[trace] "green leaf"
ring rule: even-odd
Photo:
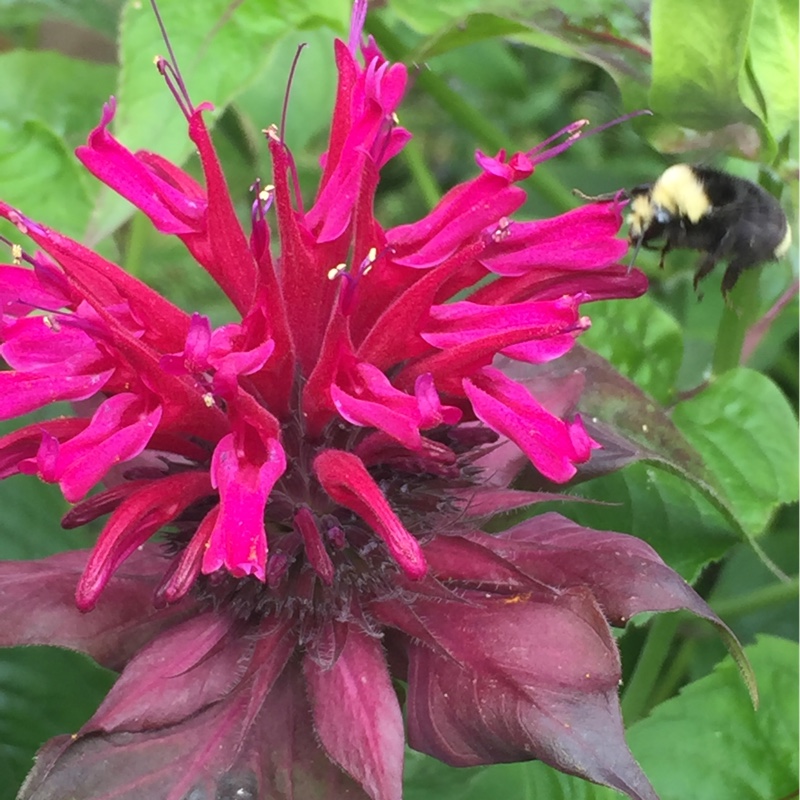
[[[537,397],[546,398],[558,393],[568,398],[570,384],[574,384],[572,393],[581,388],[577,405],[592,435],[603,443],[603,448],[597,451],[588,464],[579,467],[579,481],[613,471],[635,461],[646,460],[659,464],[691,481],[724,510],[725,500],[700,455],[681,434],[665,411],[646,393],[620,373],[603,358],[580,345],[575,345],[569,353],[541,367],[506,365],[503,370],[510,376],[523,381]]]
[[[769,562],[793,579],[779,580],[764,561],[763,555],[748,544],[738,545],[723,564],[709,600],[710,604],[729,622],[740,639],[748,643],[753,641],[760,632],[788,638],[796,638],[800,613],[798,606],[798,549],[797,545],[798,519],[798,506],[794,505],[783,509],[768,535],[758,541]]]
[[[69,507],[56,485],[45,483],[33,476],[25,475],[16,475],[0,481],[0,506],[2,513],[0,520],[0,560],[16,560],[40,558],[65,550],[86,547],[94,543],[94,535],[87,529],[65,531],[60,525],[60,519]],[[45,414],[38,412],[0,424],[0,436],[47,418]],[[67,412],[68,404],[56,404],[51,410],[51,416]]]
[[[425,2],[425,0],[397,0],[391,4],[391,13],[412,29],[422,34],[430,34],[445,26],[449,26],[453,21],[464,18],[470,14],[485,10],[485,3],[480,0],[445,0],[435,3]]]
[[[649,55],[643,33],[646,28],[640,5],[626,0],[541,4],[532,9],[506,0],[494,0],[477,4],[469,0],[458,1],[432,6],[420,0],[402,0],[391,5],[391,11],[416,31],[432,35],[414,51],[413,60],[424,61],[434,56],[491,37],[504,36],[550,52],[599,64],[621,85],[630,81],[645,83],[649,74]]]
[[[455,24],[450,20],[441,28],[425,40],[413,53],[413,59],[424,61],[442,54],[492,38],[523,34],[528,30],[528,26],[514,20],[486,13],[474,13]]]
[[[63,19],[78,25],[86,26],[109,36],[114,36],[119,12],[124,0],[93,0],[89,3],[84,0],[0,0],[0,26],[5,27],[35,25],[50,17]]]
[[[757,536],[763,532],[780,505],[798,500],[798,426],[796,417],[787,399],[769,378],[752,370],[741,368],[726,373],[700,393],[675,407],[673,420],[687,438],[702,455],[717,484],[722,486],[728,504],[743,530],[750,536]]]
[[[650,95],[650,106],[653,111],[674,123],[700,130],[712,130],[737,122],[755,122],[755,118],[744,106],[739,95],[739,84],[744,68],[754,0],[703,0],[653,0],[651,16],[651,26],[653,50],[653,77]]]
[[[593,303],[587,307],[592,326],[581,338],[581,343],[598,353],[613,364],[620,372],[660,402],[666,404],[672,401],[683,350],[681,329],[677,322],[647,295],[632,301],[608,301]]]
[[[17,50],[0,55],[0,73],[5,77],[0,84],[0,185],[3,189],[3,199],[38,220],[78,239],[85,231],[91,211],[91,193],[96,189],[71,152],[73,147],[85,140],[86,134],[96,122],[102,101],[107,98],[113,87],[115,68],[109,65],[94,64],[50,52],[32,52]],[[10,234],[15,241],[22,241],[15,232]]]
[[[522,379],[537,396],[548,397],[579,375],[586,382],[578,404],[592,436],[604,445],[587,464],[580,467],[577,481],[609,473],[635,461],[648,461],[678,475],[693,484],[747,537],[761,534],[777,508],[798,498],[798,422],[785,396],[765,375],[743,368],[728,372],[700,393],[678,405],[669,417],[651,398],[611,367],[604,359],[577,345],[570,353],[543,368],[526,368],[527,375],[511,375]]]
[[[56,735],[76,732],[93,713],[113,683],[114,674],[97,666],[87,657],[64,649],[40,647],[0,648],[0,784],[0,797],[10,800],[32,766],[34,753],[44,741]]]
[[[210,100],[217,110],[206,114],[206,122],[212,127],[226,106],[261,73],[277,40],[293,28],[326,25],[337,30],[345,30],[350,3],[316,0],[299,3],[264,0],[233,4],[228,0],[199,0],[190,4],[177,0],[161,0],[159,8],[194,105]],[[186,131],[186,122],[175,101],[152,62],[155,55],[166,50],[150,7],[143,3],[129,3],[122,17],[120,48],[122,67],[118,91],[119,105],[114,127],[114,134],[130,149],[150,149],[177,163],[182,163],[193,148]],[[104,190],[96,206],[89,242],[95,242],[111,233],[130,216],[133,208],[125,201]],[[281,85],[285,85],[290,63],[272,77]]]
[[[577,778],[565,775],[539,762],[505,764],[485,767],[463,768],[456,769],[414,751],[407,751],[403,794],[404,800],[484,800],[491,797],[505,797],[511,800],[611,800],[619,800],[624,796],[613,790],[598,786]]]
[[[55,52],[15,50],[0,55],[0,73],[5,77],[0,84],[0,117],[20,123],[30,120],[38,121],[49,128],[73,147],[84,142],[88,133],[97,123],[101,106],[113,91],[116,70],[114,66],[70,58]]]
[[[15,126],[0,123],[0,182],[4,201],[19,207],[30,216],[70,236],[79,237],[85,229],[91,208],[91,202],[85,184],[86,177],[62,139],[46,126],[36,120],[29,120]],[[14,241],[20,241],[19,235],[14,235]]]
[[[578,503],[546,504],[536,507],[537,512],[555,510],[584,526],[631,534],[648,542],[668,564],[690,582],[694,581],[707,564],[721,559],[738,541],[728,521],[703,494],[684,479],[649,464],[637,463],[627,467],[622,471],[593,480],[572,489],[570,493],[579,497],[596,500],[595,504]]]
[[[293,31],[277,42],[272,49],[266,66],[253,84],[240,95],[236,102],[236,110],[244,118],[249,137],[258,148],[263,141],[262,130],[271,124],[279,124],[286,91],[288,69],[300,44],[306,44],[298,61],[289,100],[285,138],[295,157],[304,149],[311,139],[329,129],[336,92],[337,72],[332,68],[334,31],[323,29],[309,31]],[[278,76],[286,76],[282,81]]]
[[[678,696],[659,705],[648,718],[632,726],[628,734],[632,750],[663,800],[685,800],[689,798],[747,798],[751,800],[770,800],[791,797],[798,785],[798,650],[796,642],[762,636],[757,644],[745,650],[757,677],[760,695],[760,709],[753,708],[736,666],[728,657],[711,674],[685,687]]]
[[[781,140],[789,130],[796,127],[798,115],[798,83],[796,79],[787,79],[787,65],[796,65],[798,61],[798,4],[792,0],[759,0],[755,4],[749,43],[750,63],[753,79],[757,85],[757,92],[748,91],[750,87],[749,81],[742,80],[742,93],[746,103],[751,110],[763,119],[775,140]]]

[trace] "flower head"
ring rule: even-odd
[[[28,425],[0,440],[2,477],[24,472],[58,484],[72,507],[63,522],[69,528],[109,514],[94,549],[0,566],[2,643],[54,643],[82,650],[123,674],[93,718],[77,735],[48,743],[30,780],[56,787],[61,796],[115,790],[118,797],[232,796],[400,798],[405,735],[393,678],[407,681],[408,739],[411,746],[458,766],[535,758],[641,799],[655,796],[624,744],[617,698],[621,664],[609,627],[641,611],[687,607],[711,619],[709,608],[644,543],[626,536],[584,529],[555,514],[536,517],[495,536],[480,531],[483,519],[537,500],[489,468],[500,442],[517,450],[550,482],[566,483],[597,446],[576,414],[556,414],[497,358],[542,365],[566,353],[589,324],[581,305],[601,298],[638,296],[647,288],[644,276],[617,263],[626,250],[617,203],[591,204],[553,219],[525,222],[512,219],[526,197],[520,184],[540,163],[581,138],[579,122],[529,153],[478,155],[479,175],[453,189],[419,222],[384,230],[372,211],[381,169],[411,137],[395,116],[406,86],[406,67],[386,61],[373,40],[360,44],[365,4],[357,1],[350,42],[334,44],[340,84],[317,197],[306,211],[297,190],[291,153],[276,128],[265,132],[274,167],[272,185],[255,187],[249,235],[239,223],[203,116],[209,105],[193,105],[174,64],[160,62],[201,158],[204,186],[153,152],[130,152],[108,131],[116,109],[112,98],[78,157],[88,170],[139,208],[161,233],[176,236],[234,303],[239,320],[214,330],[202,314],[189,315],[100,255],[0,203],[0,212],[40,249],[2,267],[0,413],[5,420],[65,399],[76,403],[74,414]]]

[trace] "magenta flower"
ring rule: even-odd
[[[0,203],[0,213],[41,249],[1,267],[2,356],[10,369],[0,373],[0,412],[5,420],[60,401],[80,401],[74,415],[28,425],[0,440],[2,477],[24,472],[58,484],[72,507],[62,523],[71,528],[110,515],[93,550],[0,565],[1,644],[57,644],[81,650],[122,675],[94,717],[78,732],[45,745],[22,797],[141,797],[400,798],[406,734],[393,679],[407,682],[407,736],[410,746],[456,766],[536,759],[643,800],[656,795],[625,746],[618,703],[619,657],[610,629],[642,611],[687,608],[715,620],[703,601],[643,543],[628,536],[585,529],[553,513],[536,517],[495,536],[480,532],[481,523],[494,514],[533,503],[540,495],[510,489],[507,453],[522,455],[550,482],[566,483],[597,446],[577,416],[558,416],[501,366],[508,361],[542,365],[566,353],[589,323],[580,306],[595,299],[640,296],[647,281],[617,262],[626,250],[617,203],[591,204],[551,220],[521,222],[510,219],[526,198],[518,183],[581,136],[578,123],[529,153],[478,155],[479,176],[453,190],[420,222],[385,230],[372,213],[381,168],[410,138],[394,115],[406,86],[406,68],[386,61],[372,40],[360,46],[365,3],[358,1],[349,45],[335,42],[340,85],[317,199],[305,211],[295,184],[292,156],[276,130],[267,135],[274,166],[273,186],[257,187],[249,238],[238,222],[200,107],[192,105],[176,67],[162,62],[202,161],[205,187],[153,152],[131,153],[108,132],[116,108],[112,99],[78,157],[92,173],[143,211],[163,234],[176,235],[231,299],[241,318],[214,331],[202,314],[188,315],[101,256]],[[273,256],[267,217],[275,215],[279,247]]]

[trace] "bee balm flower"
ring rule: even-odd
[[[161,62],[202,162],[204,186],[154,152],[130,152],[108,131],[116,109],[112,99],[78,157],[93,174],[140,209],[161,233],[178,237],[238,309],[238,320],[214,330],[202,313],[190,315],[91,250],[1,203],[0,212],[39,248],[2,267],[0,414],[6,420],[60,401],[81,401],[75,414],[28,425],[0,439],[2,477],[25,472],[57,484],[73,507],[62,522],[69,528],[110,515],[92,550],[0,565],[0,642],[56,644],[81,650],[122,675],[92,719],[76,734],[46,744],[22,796],[147,798],[227,797],[400,799],[405,730],[393,679],[406,680],[409,745],[457,766],[535,758],[644,800],[655,794],[625,746],[618,704],[619,656],[609,627],[641,611],[686,608],[713,619],[701,599],[642,542],[627,536],[584,529],[555,514],[536,517],[495,536],[481,532],[481,522],[496,513],[529,504],[538,496],[512,490],[486,464],[501,442],[517,450],[550,482],[567,482],[597,446],[577,416],[559,417],[499,366],[503,359],[542,365],[566,353],[589,323],[580,306],[595,299],[641,295],[646,280],[617,263],[625,250],[617,204],[592,204],[550,220],[515,221],[526,194],[518,183],[580,136],[578,123],[529,153],[478,155],[478,177],[451,190],[424,220],[386,230],[374,217],[373,203],[381,169],[410,138],[395,116],[408,79],[404,65],[388,63],[372,40],[360,44],[365,4],[358,1],[349,44],[334,45],[340,84],[318,194],[307,211],[294,189],[292,156],[277,130],[266,132],[275,172],[270,187],[257,187],[249,233],[239,224],[203,115],[208,105],[193,106],[176,66]]]

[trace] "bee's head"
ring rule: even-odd
[[[661,229],[664,223],[670,220],[665,214],[665,210],[654,204],[652,197],[653,185],[647,184],[632,189],[629,193],[631,201],[627,218],[627,222],[629,226],[629,241],[635,245],[644,239],[653,238]]]

